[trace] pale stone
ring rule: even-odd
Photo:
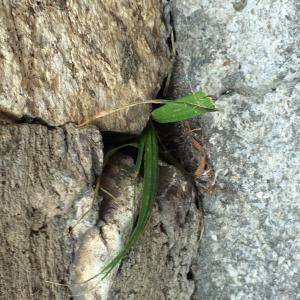
[[[72,232],[72,236],[76,241],[76,248],[74,251],[74,258],[70,267],[70,284],[71,294],[78,297],[82,300],[109,299],[109,293],[114,281],[118,266],[104,279],[101,272],[104,268],[121,250],[129,234],[133,227],[139,196],[139,183],[135,175],[135,167],[132,157],[117,155],[113,157],[112,163],[105,170],[101,177],[100,188],[100,194],[102,198],[101,205],[95,208],[98,213],[97,218],[97,222],[92,226],[85,226],[88,216],[79,219],[79,223]]]

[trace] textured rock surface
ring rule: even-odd
[[[197,288],[193,299],[300,299],[299,265],[300,241],[299,235],[300,223],[299,185],[300,147],[299,124],[300,99],[299,46],[300,35],[299,26],[299,2],[279,0],[275,1],[222,1],[192,0],[178,1],[172,0],[171,4],[177,35],[177,47],[179,62],[174,84],[176,93],[183,94],[188,90],[201,88],[218,98],[217,104],[222,108],[221,112],[205,116],[199,122],[203,129],[204,141],[216,174],[216,182],[214,194],[204,196],[205,229],[201,245],[198,262],[193,269]]]
[[[0,248],[0,299],[69,299],[70,294],[81,300],[107,299],[117,269],[102,281],[99,276],[85,284],[79,284],[99,273],[106,264],[119,252],[133,225],[136,204],[135,200],[138,195],[135,173],[135,168],[132,158],[119,156],[114,158],[114,163],[104,171],[101,182],[102,193],[93,201],[95,176],[102,172],[102,149],[101,136],[97,128],[75,129],[69,125],[65,128],[51,129],[38,125],[19,124],[0,127],[0,152],[1,156],[0,169],[1,173],[0,238],[3,242]],[[68,284],[70,289],[55,285],[55,283]]]
[[[140,3],[133,1],[81,1],[26,1],[2,1],[0,5],[0,110],[10,118],[20,118],[24,116],[40,118],[51,125],[62,125],[68,122],[79,122],[90,118],[101,111],[118,107],[142,100],[153,99],[168,68],[168,49],[166,43],[167,33],[162,18],[162,3],[158,0],[144,1]],[[149,105],[142,105],[102,119],[97,123],[102,129],[126,132],[137,132],[141,130],[148,119]]]
[[[58,283],[65,283],[69,276],[69,267],[73,259],[73,252],[78,246],[79,240],[71,239],[67,228],[80,220],[83,210],[91,205],[93,193],[94,175],[102,172],[102,145],[101,136],[97,128],[89,128],[78,130],[69,125],[65,128],[51,129],[38,125],[19,124],[0,127],[0,170],[1,174],[0,237],[1,242],[0,253],[0,298],[4,300],[13,299],[69,299],[67,289],[44,282],[48,280]],[[99,217],[98,209],[94,209],[94,214],[88,219],[85,230],[93,226]]]
[[[77,245],[70,271],[71,289],[73,295],[77,295],[77,299],[82,300],[109,299],[109,291],[114,283],[117,267],[103,280],[101,276],[97,276],[92,280],[88,280],[101,272],[104,267],[119,253],[133,226],[134,216],[137,205],[136,201],[139,195],[139,190],[135,173],[135,167],[132,157],[118,155],[113,158],[112,162],[104,171],[101,177],[101,189],[100,194],[102,197],[101,205],[96,205],[100,214],[98,212],[97,221],[91,228],[89,219],[93,216],[93,211],[86,215],[74,229],[71,236],[75,239]],[[84,284],[79,284],[87,280],[88,282]]]
[[[202,229],[202,214],[197,205],[197,197],[194,189],[190,182],[177,170],[173,167],[164,164],[160,169],[160,180],[157,200],[154,207],[151,219],[140,241],[138,241],[132,252],[124,261],[113,285],[111,295],[109,299],[124,299],[128,300],[133,299],[157,300],[166,299],[179,300],[190,299],[195,287],[192,275],[190,271],[191,263],[196,254]]]

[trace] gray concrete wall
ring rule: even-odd
[[[193,268],[194,278],[196,282],[195,299],[300,299],[300,210],[299,195],[300,177],[299,173],[300,161],[300,68],[299,50],[300,42],[300,1],[270,0],[227,1],[219,0],[172,0],[171,5],[177,39],[178,62],[180,66],[175,77],[181,79],[174,83],[177,93],[181,94],[191,89],[201,89],[216,97],[221,112],[204,116],[199,121],[204,137],[204,145],[215,171],[216,179],[213,194],[204,194],[205,229],[199,252],[199,256]]]

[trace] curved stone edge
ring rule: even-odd
[[[100,186],[100,195],[101,201],[98,205],[99,216],[98,221],[95,225],[87,230],[82,231],[80,227],[84,226],[84,220],[81,220],[80,225],[75,228],[72,235],[76,240],[77,247],[74,253],[74,259],[70,269],[70,275],[71,291],[73,295],[82,300],[109,299],[109,293],[114,281],[115,275],[118,269],[117,267],[105,278],[100,274],[102,270],[119,252],[123,246],[133,226],[139,194],[139,181],[136,177],[135,172],[135,166],[132,158],[117,153],[113,158],[111,162],[105,169],[101,177]]]

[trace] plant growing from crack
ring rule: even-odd
[[[163,105],[153,110],[149,122],[135,143],[126,144],[113,149],[108,152],[104,160],[104,166],[112,156],[123,147],[132,146],[137,148],[138,152],[135,164],[137,175],[141,174],[142,165],[143,163],[143,180],[141,197],[137,219],[134,227],[127,241],[119,253],[103,268],[101,272],[82,283],[85,283],[99,276],[106,277],[119,263],[128,253],[137,240],[139,239],[150,217],[157,190],[159,172],[158,157],[158,147],[157,138],[154,126],[154,122],[163,123],[169,123],[183,121],[203,114],[207,112],[213,112],[218,110],[210,97],[201,91],[198,92],[176,100],[152,100],[130,104],[126,106],[102,112],[98,114],[89,120],[78,125],[78,127],[84,126],[100,118],[137,105],[148,103],[162,104]],[[96,186],[99,186],[99,177]],[[95,193],[100,189],[97,187]]]

